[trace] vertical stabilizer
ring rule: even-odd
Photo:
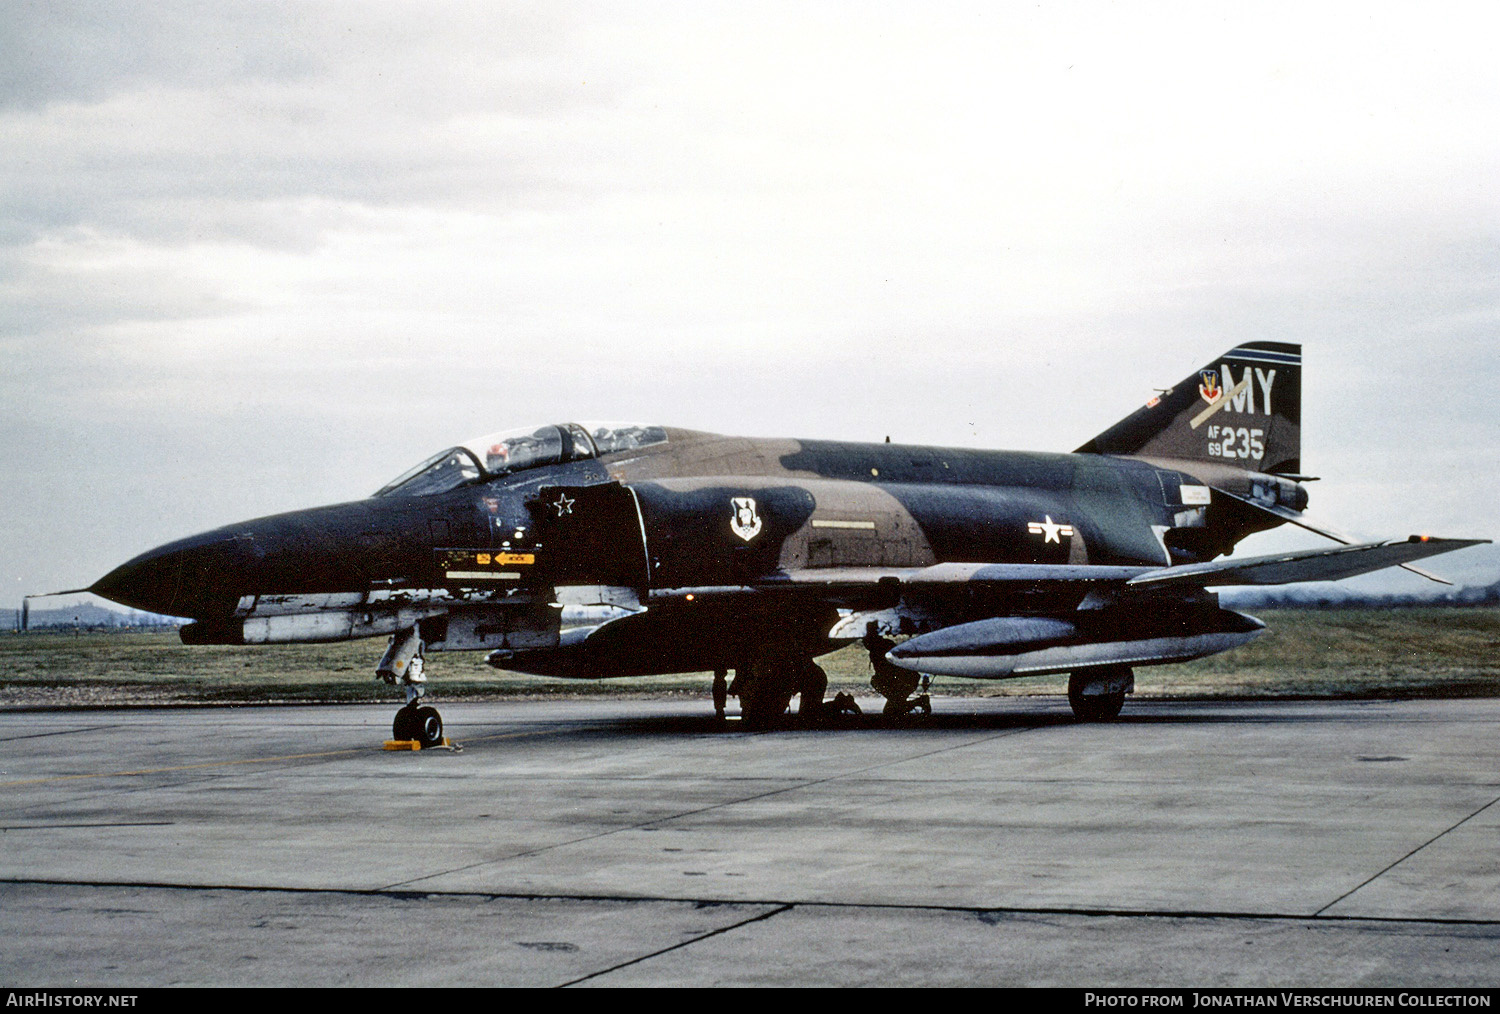
[[[1077,453],[1132,455],[1218,462],[1260,472],[1291,474],[1301,473],[1300,448],[1301,345],[1275,342],[1249,342],[1229,350],[1078,449]]]

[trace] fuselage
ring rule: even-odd
[[[416,479],[363,500],[249,520],[180,540],[141,555],[97,582],[96,593],[137,608],[194,619],[199,640],[328,640],[379,634],[458,602],[562,607],[561,588],[629,588],[642,604],[664,589],[702,588],[704,626],[681,632],[683,618],[659,609],[651,623],[669,623],[669,636],[699,637],[727,621],[709,614],[713,588],[741,588],[787,575],[836,574],[848,568],[920,568],[945,563],[1030,563],[1159,566],[1208,560],[1267,523],[1211,505],[1208,484],[1301,509],[1306,493],[1288,479],[1209,464],[1087,454],[1059,454],[725,436],[653,427],[660,440],[600,454],[582,442],[554,460],[489,476],[482,469],[448,485]],[[737,599],[734,625],[747,638],[766,633],[757,624],[826,632],[831,609],[825,597],[801,616],[782,608],[761,619]],[[661,651],[650,671],[711,661],[712,650]],[[275,636],[276,615],[335,615],[329,622],[280,623],[288,635]],[[487,647],[492,641],[471,638],[451,646]],[[264,628],[247,625],[257,616],[272,616]]]

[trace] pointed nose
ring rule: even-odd
[[[241,591],[244,562],[236,537],[210,533],[167,544],[142,554],[108,573],[89,589],[94,594],[130,607],[160,614],[202,619],[231,613]]]
[[[170,615],[181,583],[182,556],[180,552],[165,552],[154,550],[141,555],[109,572],[89,589],[92,593],[132,608]]]

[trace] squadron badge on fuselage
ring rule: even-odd
[[[755,499],[746,497],[732,497],[731,502],[733,512],[731,527],[734,533],[746,542],[753,540],[762,531],[762,521],[758,514]]]

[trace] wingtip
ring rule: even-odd
[[[1414,534],[1408,537],[1408,543],[1416,544],[1425,543],[1439,543],[1448,546],[1443,552],[1485,544],[1493,543],[1491,539],[1456,539]],[[1456,582],[1411,564],[1400,564],[1401,568],[1435,583],[1450,587],[1456,586]]]

